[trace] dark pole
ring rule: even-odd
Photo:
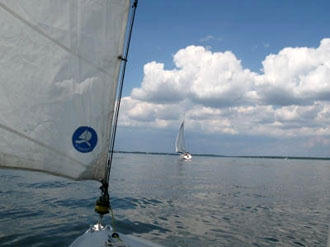
[[[121,100],[122,95],[123,85],[128,55],[132,32],[138,0],[135,0],[132,6],[133,10],[131,15],[126,45],[126,49],[124,55],[117,58],[122,61],[122,65],[121,76],[118,89],[117,100],[115,109],[113,122],[110,140],[109,158],[108,159],[106,169],[106,174],[105,178],[101,181],[102,185],[100,187],[102,194],[96,203],[95,210],[100,215],[100,219],[105,214],[109,213],[109,208],[111,211],[110,203],[109,192],[108,194],[109,180],[111,167],[113,156],[114,147],[118,118]]]
[[[132,33],[136,10],[138,2],[138,0],[135,0],[132,6],[133,9],[131,17],[128,36],[127,40],[126,49],[124,56],[118,58],[122,60],[123,63],[121,77],[119,86],[119,90],[116,107],[115,112],[113,127],[112,133],[111,136],[110,153],[107,166],[107,170],[105,180],[106,183],[110,182],[109,181],[111,167],[113,156],[114,146],[116,134],[117,125],[120,106],[122,94],[123,86],[127,61],[128,54],[129,50]]]

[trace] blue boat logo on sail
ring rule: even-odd
[[[84,153],[91,152],[95,147],[97,143],[97,135],[96,131],[92,128],[87,126],[79,126],[81,127],[77,128],[72,137],[72,141],[73,145],[77,151]]]

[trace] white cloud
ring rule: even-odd
[[[286,48],[280,51],[279,54],[274,54],[267,56],[263,63],[263,70],[264,74],[259,75],[256,79],[256,85],[258,88],[259,94],[262,99],[263,103],[278,105],[305,104],[311,104],[318,100],[330,100],[330,39],[323,39],[319,47],[317,48]]]
[[[167,128],[177,126],[184,113],[188,123],[186,127],[203,132],[237,135],[293,136],[330,135],[330,131],[328,127],[330,123],[330,39],[323,39],[317,48],[298,47],[294,48],[284,48],[277,54],[270,54],[262,61],[263,69],[261,73],[255,73],[243,67],[239,59],[231,51],[219,52],[213,52],[201,46],[189,46],[178,51],[173,57],[175,69],[165,70],[163,64],[154,61],[144,65],[144,77],[140,88],[135,88],[129,97],[124,98],[120,124],[127,126],[146,126]]]
[[[206,42],[211,40],[215,38],[214,37],[213,35],[208,35],[200,39],[200,42]]]
[[[144,78],[142,82],[141,88],[137,88],[133,89],[132,94],[132,98],[150,102],[159,103],[174,103],[180,101],[184,99],[187,93],[183,90],[185,82],[189,79],[183,74],[176,70],[170,71],[164,70],[164,64],[154,62],[150,62],[144,66]]]
[[[120,116],[120,124],[124,126],[134,126],[155,127],[164,128],[172,125],[172,122],[175,122],[182,117],[182,112],[184,111],[183,106],[179,105],[169,104],[156,104],[138,100],[129,96],[127,97],[123,97],[121,101]]]
[[[212,35],[208,35],[204,37],[199,40],[199,42],[204,43],[206,43],[213,40],[216,41],[222,41],[222,38],[217,38]]]
[[[154,62],[149,63],[144,66],[144,78],[141,87],[133,90],[132,97],[133,98],[154,103],[177,103],[186,99],[189,99],[197,103],[209,106],[228,106],[240,104],[250,101],[250,98],[253,93],[252,87],[255,74],[247,70],[243,70],[240,62],[232,52],[222,52],[213,53],[200,46],[190,46],[177,52],[174,56],[174,62],[177,68],[174,70],[164,70],[164,65]]]

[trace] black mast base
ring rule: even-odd
[[[102,216],[109,213],[110,207],[110,203],[108,191],[108,185],[106,182],[102,182],[102,187],[101,185],[100,189],[102,192],[102,194],[96,202],[95,209],[96,212]]]

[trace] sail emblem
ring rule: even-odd
[[[97,136],[96,132],[93,128],[85,126],[80,126],[74,133],[72,137],[72,141],[73,145],[77,151],[84,153],[91,152],[95,147],[97,143]]]

